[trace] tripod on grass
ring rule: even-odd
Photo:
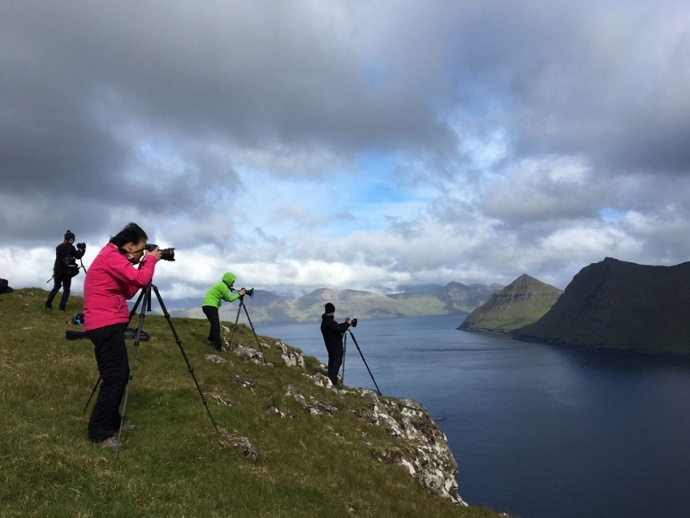
[[[115,460],[117,460],[119,452],[121,435],[125,421],[129,390],[131,385],[137,353],[142,333],[143,322],[147,311],[151,312],[151,293],[154,292],[171,330],[199,394],[214,427],[218,431],[217,426],[209,408],[203,393],[194,373],[194,371],[182,346],[181,341],[172,323],[171,318],[168,312],[157,287],[150,282],[141,292],[134,306],[130,312],[130,322],[141,303],[141,308],[137,330],[135,336],[134,344],[129,371],[128,381],[124,392],[120,426],[118,431],[117,442],[118,445],[115,450]],[[102,379],[100,375],[84,408],[85,412]]]
[[[347,331],[352,339],[357,349],[368,372],[374,384],[379,395],[383,395],[382,394],[367,363],[355,337],[351,330],[348,327]],[[345,373],[345,355],[347,347],[347,333],[343,337],[343,366],[342,381],[344,385]],[[357,326],[356,325],[356,318],[352,321],[354,322],[353,327]]]
[[[235,333],[237,329],[238,322],[241,311],[244,309],[245,314],[260,351],[261,351],[264,364],[266,366],[266,361],[261,344],[256,333],[248,311],[246,306],[244,302],[244,295],[240,295],[239,298],[240,303],[238,309],[230,341],[228,347],[228,352],[231,351]],[[252,297],[254,290],[252,287],[250,290],[246,290],[246,294]]]

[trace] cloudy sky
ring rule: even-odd
[[[85,267],[107,240],[131,220],[142,225],[153,243],[176,248],[176,262],[160,262],[155,280],[165,298],[199,297],[228,270],[237,274],[241,285],[297,295],[321,287],[389,292],[416,285],[459,283],[508,283],[524,272],[563,289],[581,268],[609,257],[645,264],[672,265],[687,261],[690,255],[690,17],[687,0],[604,0],[593,2],[542,0],[336,0],[78,1],[0,0],[0,275],[14,287],[48,287],[55,250],[67,228],[88,245]],[[72,288],[79,294],[84,277],[80,275]]]

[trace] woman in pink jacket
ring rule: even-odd
[[[89,268],[84,281],[84,329],[95,347],[95,353],[102,384],[88,424],[88,433],[91,440],[110,448],[124,447],[113,434],[119,429],[121,419],[119,408],[129,377],[129,366],[124,334],[130,320],[127,300],[132,298],[138,290],[147,286],[152,280],[156,264],[162,255],[158,248],[145,254],[147,235],[136,223],[129,223],[101,249]],[[126,429],[134,429],[133,424]]]

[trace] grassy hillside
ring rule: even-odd
[[[403,440],[390,437],[382,426],[365,423],[360,417],[370,402],[354,391],[339,392],[317,385],[305,375],[320,373],[320,362],[307,356],[305,370],[286,366],[272,340],[262,338],[270,367],[243,362],[234,354],[220,353],[227,363],[213,363],[205,357],[214,351],[206,345],[207,327],[206,321],[180,318],[172,321],[220,431],[215,431],[165,318],[147,314],[143,328],[152,337],[139,345],[127,410],[127,421],[140,427],[122,436],[127,446],[115,461],[114,452],[87,441],[86,426],[90,409],[82,412],[98,375],[89,339],[66,341],[65,330],[80,328],[64,323],[72,314],[81,310],[81,298],[71,297],[66,314],[40,308],[48,293],[39,289],[22,289],[0,297],[0,406],[3,416],[0,446],[0,516],[96,517],[142,516],[294,517],[327,516],[342,517],[497,517],[491,510],[455,505],[431,493],[398,464],[383,461],[387,453],[414,449]],[[314,416],[285,391],[290,384],[306,398],[314,398],[339,409],[331,415]],[[236,437],[246,437],[259,453],[255,463],[241,455]],[[241,324],[233,341],[253,348],[256,344],[250,329]],[[272,407],[283,413],[268,412]]]

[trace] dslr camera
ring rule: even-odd
[[[243,287],[238,290],[234,288],[230,287],[230,290],[233,292],[238,292],[242,290],[245,290],[245,295],[252,297],[254,293],[254,288],[250,288],[248,289]]]
[[[85,250],[86,248],[86,244],[82,242],[83,243],[78,243],[76,244],[76,248],[80,250]]]
[[[168,261],[175,261],[174,252],[175,248],[166,248],[161,250],[161,259]],[[145,247],[147,252],[151,252],[159,246],[156,244],[147,244]]]
[[[351,318],[350,321],[351,321],[350,324],[351,327],[357,327],[358,319],[356,318]]]
[[[249,296],[250,297],[252,297],[254,293],[254,288],[250,288],[248,289],[243,287],[239,290],[236,291],[240,291],[243,289],[245,290],[245,294]]]

